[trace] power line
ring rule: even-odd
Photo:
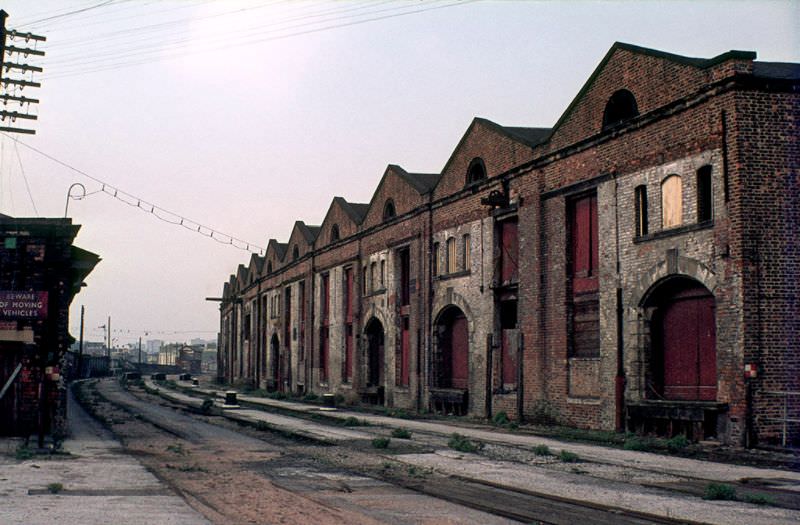
[[[39,216],[38,210],[34,201],[31,191],[27,176],[23,166],[22,161],[16,141],[14,144],[16,154],[19,164],[20,170],[22,174],[28,194],[36,216]]]
[[[221,244],[229,245],[242,250],[250,252],[258,251],[259,255],[265,254],[265,249],[257,244],[230,235],[157,205],[118,188],[103,180],[93,176],[81,170],[5,133],[2,134],[12,138],[17,143],[52,161],[101,185],[101,189],[79,198],[83,198],[92,194],[101,192],[153,216],[161,221],[171,224],[180,226],[192,232],[197,233],[214,240]]]
[[[225,32],[203,38],[204,45],[214,44],[209,49],[225,49],[216,43],[235,42],[249,36],[261,36],[319,24],[326,22],[371,15],[409,8],[405,5],[369,11],[365,13],[347,14],[356,11],[360,11],[366,8],[371,9],[386,3],[392,3],[392,0],[351,7],[330,9],[281,19],[244,30],[238,30],[236,35],[232,37]],[[197,41],[191,37],[180,37],[180,33],[191,32],[191,29],[169,33],[170,39],[161,39],[154,35],[149,36],[143,45],[141,35],[134,27],[136,41],[129,43],[123,42],[121,46],[108,48],[104,46],[102,52],[91,54],[79,51],[58,55],[58,59],[48,62],[48,67],[61,67],[80,66],[80,70],[84,70],[86,65],[111,60],[118,61],[122,58],[133,58],[161,53],[166,50],[188,47]],[[142,27],[143,31],[160,31],[161,26],[171,25],[172,21]],[[192,21],[214,18],[230,14],[237,14],[238,11],[224,12],[217,16],[211,15],[192,19]],[[306,20],[324,18],[315,22]],[[266,30],[264,28],[277,27],[278,28]],[[432,4],[444,0],[435,0]],[[134,44],[133,48],[128,44]]]
[[[81,13],[95,9],[111,4],[116,0],[105,0],[105,1],[95,5],[65,13],[51,16],[47,17],[41,19],[26,23],[25,25],[32,25],[46,21],[63,18],[69,16]]]
[[[125,61],[103,65],[99,65],[93,69],[79,68],[45,77],[49,79],[64,78],[96,72],[113,70],[140,65],[162,60],[167,60],[189,56],[201,53],[208,53],[209,49],[218,50],[227,49],[249,45],[285,39],[345,27],[357,25],[435,10],[476,2],[481,0],[460,0],[452,3],[430,7],[425,7],[408,11],[346,22],[336,23],[324,26],[280,35],[268,36],[261,38],[255,38],[226,45],[220,45],[209,48],[199,49],[160,56],[156,59],[143,57],[138,60]],[[151,51],[145,51],[144,54],[151,55],[161,53],[162,49]],[[267,35],[287,30],[284,28],[263,33]],[[134,53],[127,55],[132,59],[136,58]],[[176,45],[172,47],[185,47],[185,45]],[[299,24],[295,27],[312,24]]]

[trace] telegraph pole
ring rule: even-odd
[[[33,81],[33,74],[43,72],[43,68],[18,62],[22,58],[44,56],[46,52],[36,49],[36,43],[46,41],[46,37],[7,29],[6,24],[8,13],[0,9],[0,99],[4,107],[0,111],[0,120],[4,124],[7,118],[12,123],[18,119],[37,120],[37,115],[28,113],[32,104],[39,104],[39,99],[30,98],[17,94],[16,89],[22,90],[27,87],[36,88],[41,87],[41,83]],[[35,134],[35,130],[24,128],[0,125],[0,131],[25,134]],[[24,47],[15,45],[17,40],[24,40]],[[16,61],[6,60],[6,54],[14,57]],[[9,103],[15,105],[8,111]],[[34,47],[27,47],[32,41]]]

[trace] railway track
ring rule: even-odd
[[[286,451],[286,459],[298,464],[312,455],[316,461],[327,455],[321,449],[357,449],[358,464],[338,465],[321,476],[336,477],[335,471],[349,475],[365,476],[439,500],[517,522],[559,524],[672,524],[685,523],[694,524],[703,522],[656,515],[589,501],[578,501],[536,491],[513,488],[463,476],[429,473],[424,476],[409,476],[404,468],[384,469],[362,466],[367,463],[392,462],[394,458],[355,440],[339,444],[335,447],[310,447],[307,436],[302,436],[300,444],[290,436],[281,445]],[[154,410],[152,398],[141,392],[136,395],[103,385],[103,394],[110,403],[161,430],[197,443],[203,440],[192,429],[164,412],[162,407]],[[265,468],[261,473],[278,486],[301,493],[308,492],[305,488],[296,486],[291,468],[285,477],[281,469]],[[183,411],[184,415],[229,427],[232,423],[185,412],[187,407],[170,401],[169,406]],[[416,436],[416,448],[440,445],[436,436]],[[365,435],[365,441],[386,431],[376,427],[359,428]],[[266,442],[275,442],[274,435],[249,429],[239,431],[259,434]],[[285,438],[287,433],[278,433]],[[402,454],[396,457],[402,461]],[[308,449],[319,449],[312,452]]]

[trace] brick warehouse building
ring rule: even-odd
[[[727,443],[799,443],[799,425],[782,420],[800,418],[800,322],[797,315],[800,200],[798,134],[800,65],[756,61],[754,52],[731,51],[710,59],[690,58],[619,43],[612,47],[552,129],[505,127],[476,117],[439,174],[413,174],[390,164],[368,204],[354,204],[336,196],[319,228],[297,223],[286,245],[271,239],[264,258],[255,255],[223,286],[218,373],[223,381],[299,393],[337,393],[350,400],[403,408],[490,417],[502,410],[512,417],[599,429],[625,429],[668,435],[682,433],[696,439],[716,437]]]
[[[66,401],[63,374],[63,359],[72,340],[68,332],[69,306],[88,275],[99,261],[99,257],[72,244],[80,227],[68,219],[32,218],[16,218],[0,215],[0,348],[0,436],[28,436],[38,434],[40,447],[46,434],[63,435],[66,415]]]

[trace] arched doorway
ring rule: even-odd
[[[697,281],[683,277],[667,279],[655,289],[646,301],[646,306],[654,309],[651,319],[651,348],[648,398],[683,401],[715,401],[717,396],[716,340],[715,301],[710,291]]]
[[[469,343],[468,322],[462,310],[454,306],[449,306],[443,310],[437,319],[435,326],[435,337],[436,341],[433,366],[433,387],[431,391],[434,409],[448,413],[465,414],[468,409],[469,369]]]
[[[367,393],[364,397],[366,401],[383,405],[385,395],[384,378],[384,329],[382,324],[378,319],[373,317],[367,324],[365,331],[365,335],[367,340],[366,357],[366,381]]]
[[[272,385],[272,389],[277,390],[281,389],[282,381],[280,358],[280,343],[277,334],[274,333],[270,341],[270,376]]]

